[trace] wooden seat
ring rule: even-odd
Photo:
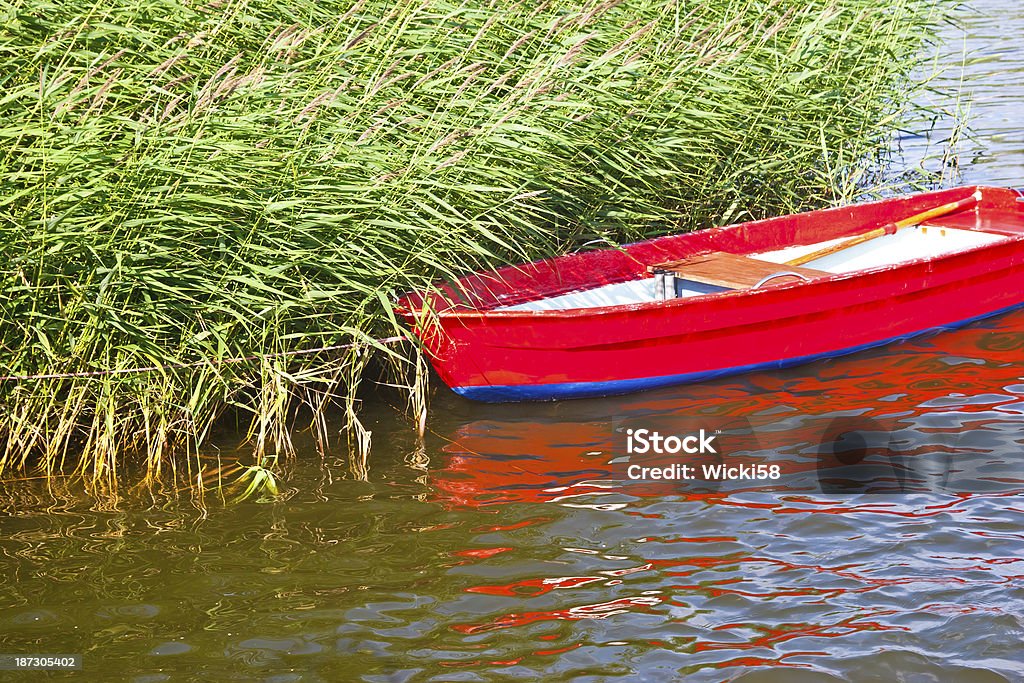
[[[733,289],[743,289],[753,287],[770,275],[787,272],[796,273],[810,279],[831,274],[825,271],[764,261],[746,256],[723,252],[712,252],[674,261],[648,266],[648,271],[654,273],[670,273],[679,278],[705,284]],[[784,277],[780,275],[778,279],[779,283],[794,280],[792,275]]]

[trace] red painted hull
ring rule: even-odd
[[[433,365],[444,382],[462,395],[488,401],[538,400],[614,394],[760,368],[780,367],[869,347],[944,326],[956,325],[1024,304],[1024,205],[1015,191],[981,187],[982,199],[974,208],[935,221],[942,225],[1009,236],[1009,240],[941,257],[820,278],[807,283],[784,280],[757,290],[737,290],[679,299],[599,308],[540,311],[504,311],[497,308],[600,285],[634,280],[645,276],[646,266],[712,250],[744,254],[855,235],[940,205],[969,197],[977,188],[969,187],[735,225],[629,245],[623,249],[572,255],[465,277],[460,282],[459,293],[450,285],[431,295],[412,294],[402,298],[399,309],[423,341]],[[431,326],[422,311],[436,311],[436,324]]]

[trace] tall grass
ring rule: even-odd
[[[287,453],[293,408],[308,403],[321,432],[323,407],[340,399],[364,455],[371,437],[358,423],[352,394],[372,354],[410,355],[367,341],[395,331],[387,303],[391,294],[482,266],[555,253],[598,238],[615,241],[830,203],[901,118],[910,71],[934,16],[927,0],[542,0],[538,2],[336,0],[12,0],[0,12],[0,375],[14,376],[115,371],[125,373],[0,381],[0,473],[32,466],[110,479],[127,457],[143,459],[149,476],[159,476],[199,449],[226,410],[243,416],[257,454]],[[360,341],[356,349],[296,356],[289,352]]]

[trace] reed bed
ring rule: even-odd
[[[0,8],[0,395],[0,475],[35,468],[108,481],[127,462],[141,462],[147,478],[157,478],[193,460],[227,412],[242,422],[258,461],[288,452],[295,414],[306,415],[327,444],[326,407],[342,405],[355,452],[364,459],[371,437],[359,424],[354,392],[371,358],[389,360],[423,418],[423,365],[412,346],[387,346],[372,340],[397,334],[389,303],[393,294],[484,266],[557,253],[596,240],[611,242],[828,204],[858,187],[861,171],[905,113],[910,74],[937,14],[926,0],[611,0],[503,2],[281,0],[13,0]]]

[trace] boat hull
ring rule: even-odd
[[[525,385],[482,385],[450,388],[459,395],[472,400],[491,403],[554,401],[568,399],[602,397],[620,395],[677,385],[697,383],[727,376],[752,372],[778,370],[851,354],[908,340],[918,336],[961,328],[984,319],[997,316],[1024,306],[1023,302],[971,318],[894,337],[865,343],[856,346],[804,356],[786,358],[774,361],[672,375],[590,382],[577,382]]]
[[[405,316],[414,324],[441,379],[457,393],[468,398],[487,402],[536,401],[613,395],[758,370],[783,368],[887,344],[926,332],[959,326],[1024,305],[1024,206],[1008,193],[995,195],[997,221],[988,223],[1010,239],[978,249],[869,271],[835,275],[808,283],[790,282],[753,291],[745,290],[646,304],[542,312],[456,311],[439,314],[430,327],[408,309]],[[921,206],[949,198],[949,191],[921,199]],[[768,229],[763,225],[743,236],[756,247],[758,231]],[[975,229],[986,223],[977,211],[970,219]],[[812,220],[816,214],[803,214],[804,220]],[[823,231],[818,238],[835,237]]]

